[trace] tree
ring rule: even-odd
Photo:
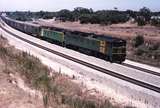
[[[81,7],[74,8],[74,11],[72,12],[75,20],[78,21],[79,20],[81,16],[88,14],[92,14],[93,12],[92,8],[89,9]]]
[[[160,19],[157,15],[157,18],[155,15],[155,17],[151,19],[151,25],[155,26],[160,27]]]
[[[86,24],[90,22],[91,20],[91,16],[88,14],[84,14],[82,15],[81,15],[79,19],[81,24]]]
[[[151,12],[149,8],[145,7],[144,7],[142,8],[141,8],[139,12],[140,12],[140,16],[143,16],[145,19],[145,21],[149,22],[151,18]]]
[[[74,21],[74,18],[72,12],[68,11],[70,10],[64,9],[58,12],[58,16],[57,17],[61,20],[65,22],[66,21]]]
[[[81,7],[76,7],[78,8],[75,8],[73,12],[76,12],[80,14],[89,14],[93,13],[93,12],[92,8],[89,9]]]
[[[137,16],[136,20],[138,24],[138,26],[142,26],[146,25],[146,21],[144,17],[142,16]]]
[[[118,10],[118,8],[116,7],[114,7],[114,10]]]
[[[131,17],[135,19],[136,17],[137,16],[135,11],[131,10],[127,10],[126,13]]]

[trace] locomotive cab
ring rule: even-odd
[[[96,38],[100,40],[105,41],[105,47],[106,51],[105,49],[106,53],[105,51],[106,56],[106,60],[109,60],[110,62],[123,63],[121,62],[125,61],[126,55],[126,42],[125,40],[113,37],[104,35],[95,35],[94,38]]]
[[[122,63],[124,60],[125,62],[126,54],[126,41],[122,40],[120,40],[118,41],[112,42],[111,45],[111,57],[110,55],[111,60],[110,61]]]

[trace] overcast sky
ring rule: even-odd
[[[134,10],[138,10],[144,6],[149,8],[153,11],[160,11],[160,0],[0,0],[0,11],[29,11],[27,10],[34,11],[38,11],[42,10],[47,11],[55,11],[63,9],[67,9],[72,10],[76,7],[82,7],[91,8],[94,10],[110,9],[114,9],[114,7],[116,7],[121,10],[131,9]]]

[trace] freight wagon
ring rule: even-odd
[[[41,30],[41,26],[36,24],[29,23],[25,22],[23,22],[11,19],[7,17],[1,16],[1,17],[7,24],[16,29],[25,33],[35,36],[40,36]]]
[[[54,43],[59,44],[65,47],[74,49],[81,52],[98,57],[111,62],[116,62],[120,63],[124,61],[126,57],[126,41],[121,39],[112,37],[110,36],[98,35],[91,33],[87,33],[76,31],[72,31],[54,27],[53,28],[49,27],[44,27],[38,26],[40,25],[26,23],[10,19],[11,18],[2,17],[2,18],[6,23],[14,28],[26,33],[29,34],[36,36],[40,36],[38,37],[41,38],[49,40],[49,41]]]

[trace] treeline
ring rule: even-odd
[[[6,12],[7,14],[10,18],[22,21],[34,21],[32,20],[41,18],[46,19],[50,19],[56,16],[56,14],[55,16],[56,12],[48,12],[42,11],[36,12],[24,11],[26,12],[22,11],[18,11],[14,12]]]
[[[98,11],[94,12],[92,9],[88,9],[79,7],[77,9],[76,7],[73,11],[65,10],[67,9],[59,11],[56,17],[56,19],[64,21],[80,21],[80,23],[85,24],[83,23],[99,24],[106,24],[104,25],[116,23],[125,22],[129,20],[129,16],[125,13],[120,11],[114,10],[106,10]]]
[[[146,25],[147,24],[151,24],[155,26],[160,26],[160,12],[150,12],[152,11],[148,8],[144,7],[142,8],[138,11],[128,10],[124,11],[120,11],[115,8],[115,10],[106,10],[94,11],[91,9],[84,8],[80,7],[77,7],[72,11],[65,9],[61,10],[57,12],[47,12],[43,11],[37,12],[29,12],[31,11],[25,12],[8,12],[9,17],[19,20],[23,21],[36,19],[41,18],[46,19],[50,19],[54,17],[57,19],[55,20],[60,20],[64,22],[67,21],[80,21],[80,23],[84,24],[88,23],[95,24],[109,25],[112,24],[123,23],[128,21],[131,19],[132,19],[140,26]]]

